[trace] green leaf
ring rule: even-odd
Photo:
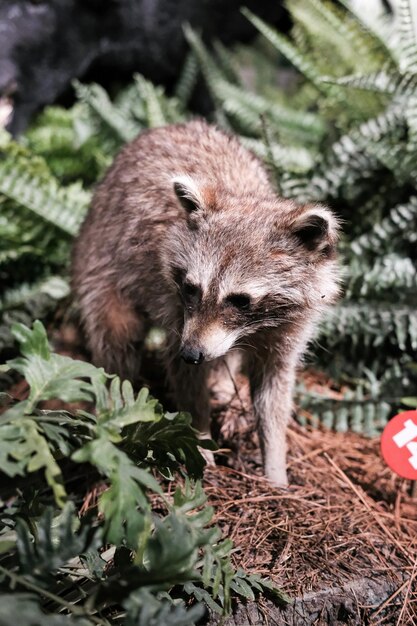
[[[32,331],[20,323],[12,326],[12,332],[20,344],[23,356],[8,362],[9,366],[23,375],[30,386],[30,393],[25,410],[27,414],[31,413],[40,401],[57,398],[67,402],[74,402],[93,399],[93,389],[92,384],[79,379],[83,377],[97,378],[101,380],[105,380],[104,372],[85,362],[74,360],[68,357],[52,353],[49,346],[45,330],[40,321],[35,321]]]
[[[73,83],[78,98],[84,103],[88,104],[96,114],[116,136],[122,142],[132,140],[138,133],[141,127],[131,120],[127,120],[112,103],[106,91],[98,84],[85,85],[74,79]]]
[[[202,604],[198,604],[191,607],[186,607],[183,601],[174,601],[169,596],[165,597],[157,598],[145,589],[140,589],[135,591],[124,601],[123,605],[127,612],[125,626],[154,626],[194,626],[205,613],[205,609]]]
[[[320,74],[316,70],[313,63],[292,44],[290,40],[282,35],[253,13],[246,8],[240,9],[244,15],[270,43],[294,65],[319,91],[327,94],[330,89],[323,84],[320,79]]]
[[[401,403],[411,408],[417,408],[417,397],[405,397],[401,398]]]
[[[39,424],[31,418],[15,416],[18,418],[7,424],[0,424],[0,435],[1,439],[0,448],[1,471],[11,477],[18,475],[22,476],[26,474],[43,470],[46,481],[51,488],[58,506],[63,506],[67,496],[63,481],[61,470],[55,459],[52,451]],[[9,410],[2,416],[2,420],[7,420],[13,411]]]
[[[67,235],[75,235],[85,215],[90,198],[90,194],[81,188],[80,184],[75,184],[67,188],[60,187],[57,180],[52,176],[43,160],[33,155],[11,139],[5,131],[1,129],[0,136],[0,196],[13,201],[20,210],[24,210]]]
[[[33,578],[45,585],[50,584],[59,569],[76,556],[85,551],[87,547],[98,546],[99,536],[98,532],[94,533],[85,525],[81,527],[73,505],[68,503],[60,515],[55,517],[52,508],[47,508],[40,519],[36,523],[36,528],[34,532],[30,531],[28,525],[22,519],[18,519],[16,527],[17,535],[17,551],[22,573]]]
[[[129,381],[123,381],[122,388],[120,392],[120,380],[116,377],[112,382],[109,401],[114,405],[114,411],[110,413],[104,420],[107,428],[115,428],[120,430],[129,425],[148,422],[153,423],[159,422],[163,416],[162,409],[157,400],[150,398],[148,389],[142,388],[135,399],[132,386]]]
[[[73,460],[80,462],[88,462],[110,479],[110,487],[100,496],[99,507],[104,516],[105,522],[105,530],[108,540],[116,545],[122,545],[124,540],[131,549],[136,549],[141,539],[141,534],[148,531],[149,523],[149,503],[143,489],[149,489],[157,493],[161,493],[160,486],[148,471],[138,468],[127,455],[108,440],[105,430],[96,439],[89,443],[72,455]]]

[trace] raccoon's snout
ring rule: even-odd
[[[196,348],[186,344],[184,344],[180,350],[180,356],[186,363],[191,364],[199,364],[203,362],[205,357],[202,351],[198,347]]]

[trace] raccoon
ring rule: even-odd
[[[92,205],[73,248],[72,282],[94,362],[109,371],[135,380],[139,372],[142,345],[149,323],[167,329],[167,343],[164,359],[168,380],[180,410],[190,411],[202,436],[210,433],[209,376],[223,382],[241,366],[248,372],[254,409],[257,416],[266,477],[278,485],[287,485],[285,432],[292,408],[292,396],[296,368],[324,310],[338,298],[339,272],[336,253],[339,225],[331,210],[321,205],[301,205],[277,196],[261,161],[232,136],[201,120],[148,130],[122,149],[94,194]]]

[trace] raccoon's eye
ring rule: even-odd
[[[249,309],[251,304],[251,299],[249,295],[243,293],[239,294],[231,294],[225,298],[225,302],[227,305],[243,311]]]
[[[198,286],[188,282],[184,282],[182,286],[181,293],[187,308],[191,308],[198,303],[201,299],[202,294],[201,290]]]
[[[181,287],[183,283],[186,272],[184,269],[179,267],[173,266],[172,269],[172,277],[177,286],[181,288]]]

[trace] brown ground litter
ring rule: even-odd
[[[226,535],[233,540],[237,549],[234,555],[235,564],[249,571],[269,576],[285,591],[294,598],[367,579],[392,582],[393,596],[378,606],[370,607],[360,623],[417,625],[417,500],[410,496],[411,483],[395,476],[385,464],[380,454],[378,439],[371,440],[352,433],[334,433],[326,430],[304,429],[293,423],[289,430],[289,451],[288,460],[290,487],[286,490],[274,489],[262,476],[256,425],[250,408],[247,386],[243,377],[238,382],[239,394],[227,410],[218,410],[219,438],[224,451],[220,460],[227,465],[206,469],[205,487],[210,503],[216,508],[216,519]]]

